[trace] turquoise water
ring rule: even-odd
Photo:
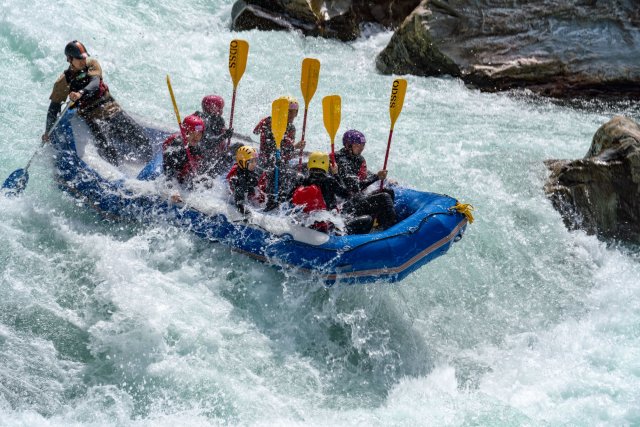
[[[568,232],[542,192],[545,158],[582,158],[596,129],[615,114],[624,113],[640,121],[640,110],[632,104],[613,106],[591,103],[577,109],[522,94],[480,94],[454,80],[410,77],[404,108],[395,128],[389,168],[394,179],[416,188],[449,194],[476,207],[476,221],[450,252],[395,285],[382,284],[324,289],[321,284],[280,272],[168,226],[103,222],[95,213],[60,192],[53,181],[51,150],[44,148],[31,167],[29,187],[21,199],[0,199],[0,425],[399,425],[499,426],[504,425],[640,425],[640,259],[637,248],[606,244],[582,232]],[[369,140],[365,154],[372,169],[382,165],[389,127],[387,103],[393,77],[376,74],[374,59],[392,35],[378,32],[349,44],[285,33],[229,32],[230,2],[110,1],[91,3],[6,0],[0,12],[0,170],[4,176],[24,165],[39,144],[52,83],[65,66],[62,51],[67,40],[80,39],[101,63],[113,94],[130,113],[170,126],[174,119],[164,79],[170,73],[181,112],[194,111],[204,93],[220,93],[229,101],[233,90],[226,66],[229,40],[242,37],[250,42],[249,64],[238,88],[235,128],[246,135],[269,110],[272,99],[290,93],[298,97],[301,58],[316,57],[322,64],[319,88],[311,105],[307,132],[310,149],[328,149],[329,141],[322,124],[320,97],[337,92],[343,99],[342,129],[361,128]]]

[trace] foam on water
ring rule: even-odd
[[[541,190],[546,176],[543,159],[583,157],[597,128],[617,112],[640,119],[637,106],[590,104],[578,110],[523,94],[480,94],[454,80],[408,76],[409,90],[394,132],[389,168],[394,178],[416,188],[448,194],[475,205],[477,220],[452,250],[398,284],[325,288],[311,278],[289,275],[162,224],[109,223],[56,188],[52,172],[52,149],[45,147],[30,169],[31,180],[23,198],[0,200],[0,425],[390,425],[635,425],[640,423],[640,321],[638,248],[605,244],[580,232],[568,232]],[[338,92],[343,100],[342,129],[361,128],[368,137],[366,155],[370,169],[381,167],[388,133],[388,98],[392,77],[376,74],[374,58],[390,38],[390,33],[367,32],[368,36],[350,44],[275,32],[228,32],[231,2],[110,1],[89,3],[7,0],[0,14],[0,75],[7,79],[0,87],[0,168],[6,174],[23,165],[38,145],[52,84],[65,65],[62,50],[66,42],[77,37],[102,64],[113,94],[129,112],[171,128],[174,118],[164,79],[170,73],[182,114],[197,109],[201,95],[217,91],[229,101],[232,88],[226,64],[230,39],[241,36],[250,42],[249,64],[239,86],[234,128],[249,136],[255,124],[270,111],[271,100],[285,93],[299,95],[299,67],[303,56],[317,57],[322,64],[319,86],[309,111],[308,149],[329,149],[320,109],[322,96]]]

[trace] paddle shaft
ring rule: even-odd
[[[182,125],[180,114],[170,80],[168,74],[166,79],[168,88],[173,106],[174,110],[185,149],[187,156],[188,162],[190,166],[191,170],[195,170],[195,163],[188,146],[188,142],[186,136],[186,134]]]
[[[336,165],[335,154],[334,143],[334,139],[332,136],[331,143],[331,157],[332,165],[334,166]]]
[[[236,95],[237,89],[237,85],[234,85],[232,97],[232,102],[231,106],[229,124],[229,128],[233,128],[233,120],[235,108]],[[228,137],[227,143],[225,148],[227,149],[230,147],[231,141],[231,136]]]
[[[388,140],[385,157],[383,166],[383,170],[386,170],[390,149],[393,132],[393,127],[391,127],[389,134]],[[381,180],[380,185],[380,190],[383,190],[384,186],[384,180]]]
[[[47,133],[47,140],[56,128],[59,123],[66,112],[75,102],[71,101],[66,103],[63,109],[60,113]],[[26,171],[29,169],[30,165],[37,154],[41,148],[45,145],[46,141],[43,141],[36,151],[32,155],[24,169]]]
[[[304,114],[301,141],[305,141],[306,126],[307,120],[308,111],[308,107],[306,104],[305,107]],[[299,162],[298,169],[300,173],[302,170],[302,163],[304,151],[304,147],[301,147],[300,150]]]
[[[281,154],[280,148],[277,148],[275,153],[275,157],[274,182],[274,190],[275,200],[274,200],[277,204],[279,189],[279,166]]]

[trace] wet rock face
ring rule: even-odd
[[[232,28],[239,31],[251,29],[272,30],[300,30],[306,35],[336,38],[345,41],[353,40],[360,35],[360,24],[364,22],[373,22],[390,28],[399,25],[404,19],[418,5],[420,0],[243,0],[238,0],[234,5],[232,11]]]
[[[567,227],[571,229],[583,229],[590,234],[596,234],[606,238],[613,238],[640,244],[640,126],[632,120],[618,115],[602,126],[595,134],[590,148],[585,158],[573,161],[561,160],[549,160],[545,162],[551,173],[545,186],[545,191],[555,207],[561,214]]]
[[[377,58],[377,68],[384,73],[409,74],[428,76],[452,75],[484,90],[493,91],[515,88],[526,88],[543,95],[558,97],[606,95],[640,98],[640,4],[635,0],[594,1],[590,0],[447,0],[422,0],[421,4],[405,21],[393,36],[389,44]]]

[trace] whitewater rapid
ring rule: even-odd
[[[617,113],[640,120],[640,109],[632,104],[561,105],[523,93],[482,94],[454,80],[406,76],[408,87],[404,110],[396,123],[389,164],[390,176],[411,187],[450,195],[475,206],[476,220],[451,251],[395,285],[381,284],[326,289],[319,283],[284,273],[169,226],[108,222],[58,189],[52,173],[52,150],[46,146],[31,166],[29,186],[21,199],[0,199],[0,425],[321,425],[489,425],[640,425],[640,268],[638,247],[603,242],[579,232],[569,232],[543,193],[546,158],[582,158],[597,128]],[[4,177],[24,164],[39,145],[52,84],[65,66],[62,50],[69,40],[79,38],[102,64],[111,91],[124,108],[138,117],[170,127],[174,116],[164,80],[169,73],[181,112],[195,111],[203,94],[218,93],[226,97],[228,114],[232,87],[227,68],[228,45],[234,37],[250,42],[249,63],[238,88],[234,128],[247,136],[277,96],[291,94],[300,98],[300,63],[305,56],[321,60],[320,83],[308,115],[308,148],[328,150],[329,140],[322,123],[320,98],[333,92],[342,96],[342,121],[339,134],[352,127],[364,130],[368,141],[365,155],[371,170],[382,166],[389,128],[387,103],[393,77],[376,73],[374,59],[392,33],[375,31],[350,44],[280,32],[229,32],[231,2],[116,0],[92,3],[5,0],[0,15],[0,170]]]

